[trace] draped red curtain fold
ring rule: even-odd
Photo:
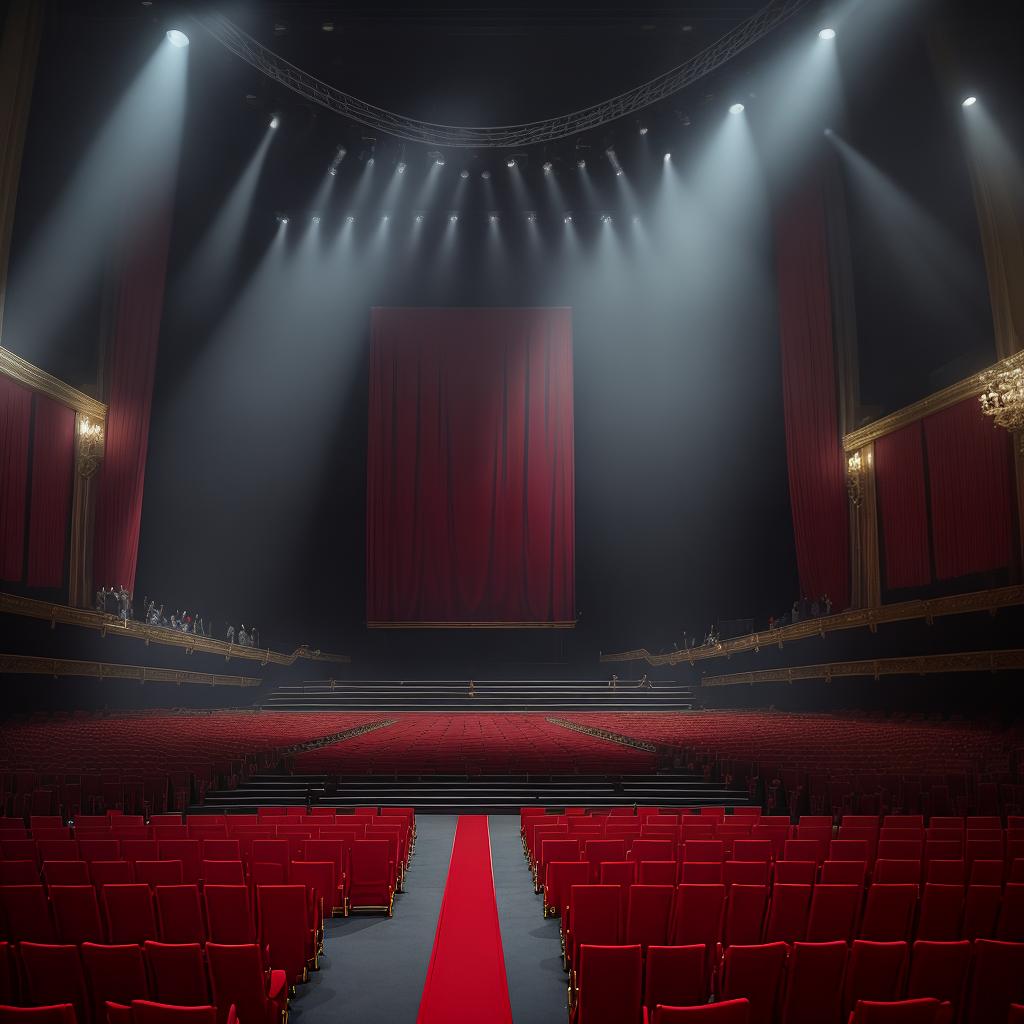
[[[98,476],[93,573],[97,586],[124,585],[131,593],[135,585],[148,437],[171,224],[169,208],[162,211],[134,235],[128,245],[119,287],[115,323],[109,359],[109,388],[105,454]]]
[[[25,514],[29,464],[29,446],[32,400],[32,392],[5,376],[0,375],[0,500],[0,579],[19,582],[23,577],[25,526]]]
[[[28,555],[26,581],[29,587],[58,588],[64,584],[65,561],[73,482],[75,414],[72,410],[42,395],[37,395],[34,421]]]
[[[374,309],[372,314],[367,495],[367,619],[371,623],[567,623],[574,619],[574,482],[572,328],[570,309]]]
[[[874,444],[874,464],[878,502],[878,511],[884,551],[884,577],[886,588],[893,589],[922,586],[931,582],[928,506],[922,426],[919,421],[880,438]]]
[[[850,578],[845,460],[839,435],[824,201],[820,182],[814,177],[786,199],[777,212],[775,234],[776,267],[784,409],[790,494],[800,587],[806,597],[829,596],[838,609],[849,604]]]
[[[1008,567],[1013,560],[1014,542],[1013,504],[1014,498],[1011,439],[1007,432],[996,427],[981,411],[977,399],[970,398],[930,416],[923,421],[927,451],[935,569],[938,579],[948,579]]]

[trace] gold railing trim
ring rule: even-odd
[[[0,675],[41,675],[124,680],[145,683],[189,683],[214,686],[257,687],[261,684],[260,678],[220,674],[146,666],[68,659],[58,659],[0,653]]]
[[[644,661],[653,666],[674,665],[712,659],[781,644],[785,642],[853,628],[872,627],[882,624],[983,611],[1024,604],[1024,586],[1012,586],[927,600],[916,600],[847,611],[833,615],[808,619],[777,629],[750,634],[722,642],[712,647],[701,647],[661,654],[652,654],[644,648],[624,652],[600,655],[600,661],[604,663]]]
[[[702,687],[763,684],[807,680],[845,678],[869,676],[875,678],[894,675],[923,675],[954,672],[1019,670],[1024,668],[1024,649],[868,659],[790,667],[705,677],[701,683]]]
[[[81,392],[0,345],[0,372],[34,391],[45,395],[81,414],[88,416],[94,422],[105,423],[107,415],[107,405]]]
[[[282,666],[290,666],[301,660],[306,660],[346,664],[351,662],[350,656],[323,652],[302,645],[289,655],[266,649],[244,647],[207,637],[182,633],[133,621],[125,624],[116,616],[68,606],[48,603],[17,595],[0,593],[0,613],[7,613],[103,631],[105,636],[126,636],[162,645],[182,648],[191,653],[199,652],[221,655],[227,659],[238,658]]]

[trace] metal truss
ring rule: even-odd
[[[340,115],[382,133],[413,142],[447,148],[508,149],[555,141],[592,130],[633,114],[675,94],[728,62],[800,11],[811,0],[773,0],[685,63],[609,100],[575,112],[524,124],[490,127],[463,127],[437,124],[407,117],[375,106],[328,85],[270,51],[222,14],[199,15],[199,22],[225,48],[255,68],[300,95]]]

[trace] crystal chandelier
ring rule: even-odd
[[[983,413],[993,418],[996,425],[1014,433],[1024,432],[1024,351],[1002,361],[981,375],[982,392],[979,399]]]

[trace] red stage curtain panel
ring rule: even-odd
[[[5,376],[0,374],[0,580],[21,581],[23,574],[26,500],[28,478],[29,444],[32,392]]]
[[[1011,437],[982,414],[977,399],[971,398],[926,418],[924,424],[929,473],[933,547],[936,575],[940,580],[1007,567],[1013,560],[1013,490]]]
[[[70,515],[73,477],[75,414],[72,410],[42,395],[37,396],[34,424],[27,574],[27,584],[31,587],[57,588],[63,586],[66,546]]]
[[[367,617],[370,625],[530,625],[570,624],[574,618],[574,474],[572,328],[571,309],[376,309],[372,312],[370,374],[367,504]]]
[[[879,516],[884,548],[884,575],[886,586],[891,589],[922,586],[931,582],[928,509],[922,429],[919,421],[876,440],[874,447],[874,457]]]
[[[94,580],[97,586],[122,585],[133,592],[136,572],[149,427],[170,232],[169,209],[137,233],[128,246],[119,289],[115,326],[109,364],[110,382],[104,459],[97,475],[98,489],[95,519]]]
[[[828,595],[838,610],[849,603],[848,501],[845,482],[845,459],[839,436],[824,206],[820,185],[815,179],[788,199],[778,213],[775,235],[782,377],[789,480],[799,579],[802,593],[810,598]]]

